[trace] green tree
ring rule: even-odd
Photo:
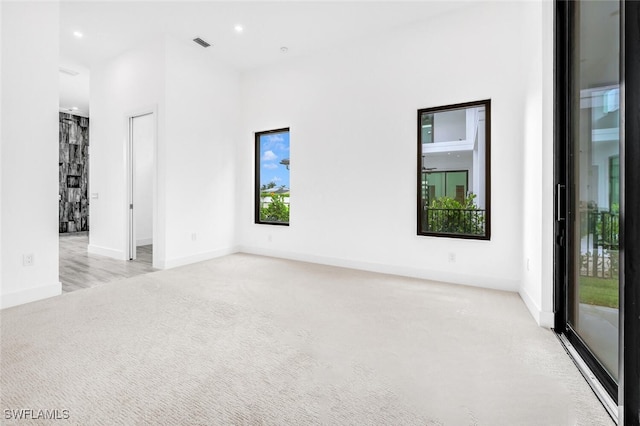
[[[261,187],[261,191],[265,191],[276,187],[276,183],[272,181],[267,184],[263,184]]]
[[[480,235],[484,235],[484,228],[485,220],[484,211],[479,209],[475,202],[476,194],[470,193],[462,202],[447,196],[440,197],[432,201],[431,205],[427,209],[426,231],[433,232]]]
[[[284,201],[284,197],[280,194],[270,193],[271,200],[272,201],[265,206],[261,208],[260,212],[261,220],[268,222],[276,222],[289,223],[289,207]]]

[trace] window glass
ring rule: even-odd
[[[418,162],[419,166],[418,175],[418,234],[462,238],[490,239],[489,157],[490,135],[490,100],[418,110]]]
[[[288,225],[290,212],[290,147],[289,128],[256,133],[255,137],[256,149],[256,181],[255,222],[260,223],[280,225]]]
[[[620,200],[619,158],[620,152],[620,76],[619,72],[620,52],[620,1],[583,1],[573,3],[572,48],[570,52],[570,118],[569,127],[572,153],[570,175],[572,182],[569,192],[572,209],[568,224],[571,228],[572,241],[569,249],[571,254],[569,288],[570,296],[568,306],[569,324],[613,381],[618,380],[619,292],[620,259],[619,242],[620,218],[619,204]]]
[[[433,114],[424,114],[421,119],[421,125],[422,139],[423,143],[433,143]]]

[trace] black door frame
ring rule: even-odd
[[[640,150],[640,2],[621,0],[620,19],[621,56],[620,69],[621,94],[620,99],[621,124],[620,147],[620,163],[622,168],[620,178],[620,272],[619,377],[618,385],[593,357],[589,350],[568,324],[569,276],[573,269],[567,266],[567,252],[572,240],[568,226],[573,215],[571,178],[570,172],[573,168],[571,154],[572,142],[570,138],[571,113],[569,96],[571,69],[570,55],[573,47],[570,21],[575,1],[556,0],[555,14],[554,137],[554,209],[556,216],[554,222],[555,243],[554,248],[554,330],[567,338],[619,407],[618,420],[620,425],[640,426],[640,287]]]
[[[623,403],[622,416],[625,425],[640,426],[640,244],[640,56],[640,1],[622,1],[621,8],[621,87],[622,137],[621,164],[624,164],[624,173],[621,173],[621,228],[622,261],[621,267],[624,272],[621,281],[621,334],[622,348],[621,365],[620,398]]]

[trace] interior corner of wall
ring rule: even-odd
[[[544,326],[541,321],[543,312],[540,307],[530,295],[526,289],[522,285],[518,292],[525,305],[536,322],[540,326]]]
[[[164,270],[168,269],[167,264],[168,263],[164,260],[160,260],[153,262],[153,265],[152,265],[154,269],[163,270]]]

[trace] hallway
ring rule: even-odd
[[[62,284],[62,292],[66,293],[96,286],[109,282],[132,277],[155,271],[152,266],[152,245],[137,247],[137,259],[133,261],[124,261],[87,253],[87,246],[89,242],[88,232],[68,234],[59,234],[59,278]]]

